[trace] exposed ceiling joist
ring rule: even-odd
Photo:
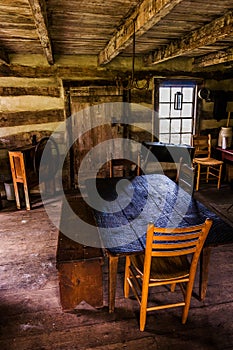
[[[152,53],[147,57],[146,62],[147,65],[156,64],[179,56],[187,54],[197,49],[208,45],[213,44],[219,40],[224,38],[233,33],[233,11],[229,11],[227,14],[211,22],[199,29],[192,32],[178,40],[172,42],[166,46]]]
[[[49,64],[52,65],[54,64],[54,60],[52,50],[51,42],[47,26],[47,17],[45,9],[46,9],[46,5],[44,0],[28,0],[31,8],[35,23],[37,30],[38,36],[40,41],[46,57]]]
[[[194,60],[193,66],[198,68],[203,67],[207,67],[213,65],[225,63],[233,61],[233,47],[223,51],[221,51],[214,53],[206,55],[204,55],[195,59]]]
[[[135,32],[136,36],[140,36],[151,28],[170,12],[176,5],[184,0],[159,0],[155,1],[149,0],[144,0],[137,9],[132,14],[126,21],[122,26],[110,40],[104,49],[100,52],[99,57],[99,65],[107,64],[128,46],[132,43],[133,39],[134,31],[134,22],[135,24]]]
[[[4,63],[5,65],[5,63],[9,64],[9,58],[7,53],[1,48],[0,49],[0,63]]]

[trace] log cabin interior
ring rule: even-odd
[[[59,230],[46,213],[38,198],[37,180],[40,176],[41,144],[51,138],[54,164],[48,164],[49,185],[40,188],[47,196],[64,190],[70,196],[80,197],[86,177],[109,178],[109,158],[136,159],[140,146],[155,143],[192,146],[192,135],[211,135],[212,156],[224,162],[220,190],[213,184],[202,184],[199,191],[194,191],[194,196],[216,212],[217,204],[223,208],[217,213],[233,227],[232,196],[233,187],[232,142],[233,108],[233,0],[202,1],[198,0],[85,0],[0,0],[0,199],[1,238],[0,257],[1,279],[0,283],[1,349],[112,349],[186,349],[188,345],[193,349],[229,349],[233,348],[232,309],[232,243],[213,249],[209,271],[208,291],[204,300],[194,299],[187,325],[181,325],[178,311],[159,311],[149,316],[146,332],[140,332],[138,326],[138,308],[134,301],[124,299],[123,290],[124,259],[119,263],[115,312],[107,313],[107,284],[108,268],[107,259],[98,251],[86,253],[85,246],[72,248],[67,242],[72,261],[78,261],[77,256],[92,254],[95,266],[78,265],[82,274],[94,277],[89,290],[96,307],[90,306],[86,289],[80,304],[74,307],[78,295],[61,298],[71,286],[74,272],[63,255]],[[21,173],[19,197],[25,197],[22,206],[17,202],[10,152],[23,153],[24,157],[31,203],[27,202]],[[158,166],[172,181],[176,178],[177,164],[164,159]],[[144,172],[159,172],[152,163]],[[89,157],[93,149],[98,149],[93,157]]]

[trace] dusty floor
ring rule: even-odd
[[[107,260],[104,265],[104,307],[96,310],[84,302],[72,313],[62,313],[59,297],[58,279],[55,260],[58,231],[49,220],[43,207],[39,201],[31,211],[16,210],[14,204],[4,202],[5,208],[0,211],[0,327],[0,350],[19,350],[56,349],[69,350],[73,349],[84,350],[97,349],[114,350],[125,349],[130,350],[149,349],[153,350],[160,349],[165,350],[174,349],[179,350],[188,348],[194,350],[211,349],[228,350],[233,349],[233,296],[232,292],[233,278],[233,244],[213,248],[211,257],[208,288],[205,300],[201,302],[193,297],[188,320],[186,325],[181,325],[181,312],[179,308],[152,313],[148,316],[145,332],[140,332],[138,325],[138,303],[132,299],[126,300],[123,296],[123,279],[124,262],[122,258],[119,270],[115,313],[109,314],[107,308]],[[224,185],[218,192],[215,187],[203,188],[196,195],[199,199],[208,203],[232,202],[233,193],[228,185]],[[166,290],[162,289],[157,296],[166,297]],[[198,292],[198,286],[196,282],[194,291]]]

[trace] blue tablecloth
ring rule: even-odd
[[[145,249],[145,234],[148,222],[153,222],[156,226],[163,227],[181,227],[200,224],[204,222],[207,217],[213,220],[213,224],[206,240],[205,246],[214,246],[224,244],[233,243],[233,228],[231,226],[201,203],[197,201],[170,179],[164,175],[158,174],[151,174],[137,177],[119,182],[121,179],[105,179],[87,180],[86,185],[89,198],[95,205],[94,213],[96,221],[104,247],[112,254],[121,254],[139,252]],[[100,200],[98,200],[93,186],[97,186],[97,191],[100,195]]]

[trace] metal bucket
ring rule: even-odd
[[[13,183],[4,183],[4,184],[6,195],[7,200],[11,201],[15,200],[15,196]]]

